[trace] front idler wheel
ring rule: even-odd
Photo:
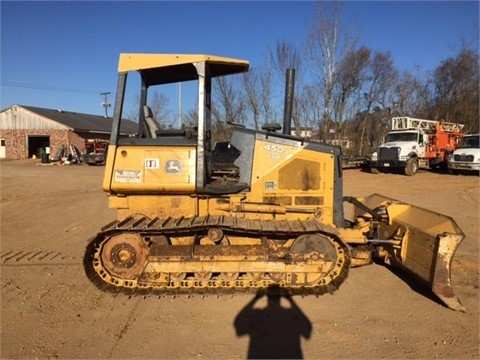
[[[105,269],[114,277],[124,280],[138,280],[140,277],[146,264],[148,256],[148,249],[147,245],[141,236],[137,234],[128,233],[124,234],[115,235],[108,239],[103,248],[101,254],[101,260]]]

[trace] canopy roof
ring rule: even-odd
[[[201,54],[138,54],[122,53],[119,60],[118,72],[138,71],[142,73],[143,78],[148,86],[194,80],[199,79],[194,63],[205,62],[208,66],[210,77],[215,77],[240,73],[247,72],[249,65],[249,61],[230,58]]]

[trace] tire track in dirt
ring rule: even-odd
[[[67,255],[57,251],[47,250],[26,251],[24,250],[9,250],[0,252],[0,266],[21,266],[44,265],[80,265],[83,263],[78,257]]]
[[[118,345],[121,341],[131,325],[133,324],[135,320],[134,315],[138,306],[144,299],[142,298],[138,298],[138,299],[129,312],[121,329],[115,336],[115,339],[113,345],[110,350],[106,358],[111,359]]]
[[[1,287],[1,291],[2,301],[11,302],[9,301],[15,300],[21,298],[23,298],[27,292],[27,290],[23,288],[12,280],[4,280],[6,281],[2,281]]]
[[[478,194],[474,194],[476,192],[478,193],[478,187],[472,186],[468,187],[466,187],[462,189],[459,189],[458,194],[459,198],[464,201],[470,204],[479,204]]]
[[[25,270],[31,272],[33,277],[43,272],[43,268],[41,271],[36,269],[36,267],[55,266],[53,267],[76,266],[84,264],[80,259],[74,256],[69,256],[57,251],[51,250],[37,249],[39,250],[4,250],[0,252],[0,267],[2,268],[3,278],[1,289],[2,300],[7,302],[18,301],[22,302],[27,297],[31,290],[25,287],[14,278],[8,278],[5,272],[8,268],[12,269],[15,268],[14,273],[18,272],[22,268],[31,270]]]
[[[15,202],[20,201],[26,200],[41,199],[53,198],[65,196],[80,195],[92,193],[96,193],[103,194],[102,190],[97,189],[90,190],[75,190],[74,192],[70,191],[61,191],[50,193],[41,193],[22,195],[15,194],[10,196],[2,196],[0,200],[0,204],[2,204],[15,201]]]

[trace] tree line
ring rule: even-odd
[[[263,64],[253,67],[245,74],[215,79],[213,89],[212,121],[215,141],[227,138],[230,131],[229,122],[241,123],[259,130],[264,123],[283,122],[283,100],[285,85],[285,74],[288,69],[295,69],[295,92],[292,116],[292,131],[298,135],[306,134],[314,141],[335,141],[346,145],[343,152],[358,155],[368,155],[381,143],[389,130],[391,118],[395,116],[405,116],[461,123],[467,133],[479,133],[479,56],[475,50],[463,45],[456,55],[445,59],[432,72],[424,73],[417,68],[413,71],[396,69],[391,53],[387,51],[378,51],[359,44],[358,31],[352,25],[346,26],[342,21],[343,4],[339,2],[318,2],[309,24],[305,42],[300,47],[282,40],[268,48]],[[195,124],[197,117],[196,110],[189,110],[183,116],[183,125]],[[156,102],[162,103],[157,112],[157,118],[165,118],[160,109],[166,109],[164,96],[156,94]]]

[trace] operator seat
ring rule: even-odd
[[[157,131],[159,131],[160,127],[156,120],[154,119],[152,111],[149,106],[145,105],[143,108],[145,121],[147,125],[147,128],[149,135],[150,138],[157,138]]]

